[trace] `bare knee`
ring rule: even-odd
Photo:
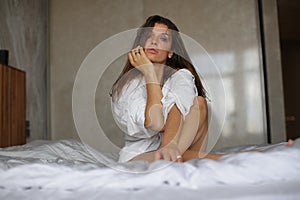
[[[197,96],[196,98],[195,96],[195,101],[197,101],[201,117],[202,116],[207,116],[208,110],[206,99],[201,96]]]

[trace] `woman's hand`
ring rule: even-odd
[[[158,149],[155,154],[155,160],[166,160],[176,162],[183,162],[183,159],[180,151],[178,147],[174,142],[170,142],[170,143],[162,148]]]
[[[154,73],[154,68],[152,63],[147,57],[142,47],[140,46],[139,46],[135,48],[130,52],[128,53],[128,57],[130,62],[133,66],[139,70],[145,75]]]
[[[146,84],[147,94],[147,100],[145,112],[145,117],[144,126],[158,133],[163,129],[164,125],[164,119],[161,100],[163,96],[162,93],[160,82],[155,71],[153,63],[149,60],[144,51],[142,47],[138,46],[138,47],[132,50],[128,55],[129,60],[132,65],[136,68],[141,71],[144,76]]]

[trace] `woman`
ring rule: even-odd
[[[205,157],[216,159],[221,155],[203,154],[206,146],[208,125],[207,112],[207,106],[205,98],[205,91],[194,67],[191,62],[175,24],[168,19],[157,15],[148,18],[138,31],[133,50],[128,53],[128,60],[121,74],[112,87],[113,112],[118,124],[125,130],[125,145],[121,151],[119,161],[124,162],[131,160],[144,160],[151,161],[162,159],[180,162],[195,158],[199,158],[200,154]]]
[[[205,151],[207,140],[208,123],[207,108],[205,91],[193,65],[186,51],[176,25],[168,19],[157,15],[148,18],[138,31],[133,50],[128,53],[128,60],[122,72],[112,87],[112,101],[114,117],[119,125],[125,132],[125,145],[120,153],[119,161],[124,162],[132,160],[142,160],[153,161],[161,159],[172,161],[180,162],[196,158],[201,158],[218,159],[224,154],[206,154]],[[289,140],[286,146],[292,146],[295,141]]]

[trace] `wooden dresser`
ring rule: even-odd
[[[21,145],[26,143],[26,131],[25,133],[26,125],[26,95],[25,91],[26,85],[26,75],[24,71],[17,69],[13,67],[0,64],[0,127],[0,147],[5,147],[17,145]]]

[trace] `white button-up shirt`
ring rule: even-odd
[[[140,154],[158,149],[161,143],[163,132],[158,133],[144,126],[145,116],[145,111],[147,99],[147,91],[144,77],[141,76],[132,80],[129,84],[125,85],[120,96],[116,101],[112,102],[112,107],[114,118],[119,126],[125,133],[125,144],[121,151],[120,150],[119,162],[126,162]],[[186,69],[180,69],[173,74],[164,84],[162,90],[163,97],[161,101],[163,108],[164,122],[166,122],[168,113],[175,103],[184,118],[188,113],[193,104],[194,98],[198,95],[194,80],[194,77],[190,71]]]

